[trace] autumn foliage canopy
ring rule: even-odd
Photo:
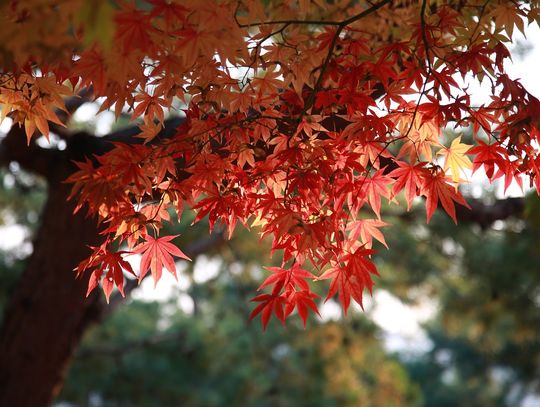
[[[79,273],[91,272],[89,292],[100,284],[108,298],[115,285],[122,293],[125,273],[135,274],[126,258],[133,253],[141,254],[139,280],[150,273],[157,283],[164,269],[175,275],[175,260],[188,258],[182,251],[182,237],[160,234],[164,222],[178,221],[186,211],[195,211],[195,223],[208,216],[210,227],[223,227],[230,237],[238,223],[273,239],[272,250],[282,253],[282,266],[268,268],[251,316],[261,315],[264,327],[273,314],[282,322],[296,310],[305,323],[309,311],[318,312],[311,282],[329,280],[328,298],[337,296],[346,313],[352,299],[361,305],[363,290],[372,290],[374,240],[386,245],[381,228],[392,228],[384,220],[383,203],[410,206],[416,201],[425,206],[428,221],[439,206],[456,222],[456,205],[469,206],[457,187],[468,181],[471,171],[483,172],[490,181],[503,178],[505,185],[529,183],[540,190],[540,102],[504,70],[511,61],[508,46],[514,33],[540,21],[540,6],[537,2],[496,0],[333,0],[154,0],[138,1],[47,0],[13,1],[1,2],[0,56],[0,115],[24,127],[29,144],[40,135],[48,137],[51,124],[59,126],[65,98],[90,88],[103,109],[130,115],[139,134],[115,142],[105,154],[84,159],[68,181],[73,184],[72,197],[103,226],[104,241],[78,268]],[[485,104],[472,105],[469,86],[480,81],[491,97]],[[171,114],[184,118],[174,132],[164,132]],[[472,130],[472,141],[463,141],[463,130]]]

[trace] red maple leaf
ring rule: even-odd
[[[145,50],[149,48],[152,42],[150,36],[155,30],[151,23],[151,16],[147,14],[144,14],[137,10],[128,8],[128,9],[116,15],[117,33],[116,32],[117,37],[123,44],[126,50],[140,49]]]
[[[373,282],[371,278],[371,274],[379,275],[375,266],[368,257],[377,251],[360,247],[355,251],[344,256],[341,261],[336,263],[322,274],[318,279],[332,279],[326,300],[331,299],[337,292],[339,300],[346,316],[350,303],[351,297],[362,307],[362,294],[365,287],[371,292]]]
[[[173,256],[179,257],[190,261],[192,260],[177,247],[169,242],[179,235],[166,236],[156,239],[155,239],[150,235],[145,236],[146,242],[139,244],[132,252],[133,254],[142,253],[140,268],[139,281],[143,279],[150,269],[155,283],[157,283],[161,277],[163,266],[176,278],[176,268]]]
[[[417,195],[423,183],[423,178],[429,173],[425,167],[425,163],[419,163],[415,165],[400,161],[394,161],[400,167],[392,171],[389,175],[391,177],[396,177],[396,181],[393,187],[392,195],[395,195],[404,189],[405,191],[405,196],[407,203],[407,208],[409,211],[413,200]]]
[[[287,288],[289,284],[294,288],[298,287],[305,291],[309,289],[306,279],[315,277],[313,274],[306,270],[301,268],[299,264],[295,263],[290,269],[286,269],[279,267],[264,267],[273,273],[271,276],[267,277],[265,281],[259,286],[258,291],[262,290],[265,286],[273,285],[272,294],[278,294],[283,288]]]
[[[455,187],[448,182],[450,178],[444,175],[443,171],[440,171],[430,177],[426,177],[423,192],[426,197],[426,206],[427,222],[429,222],[436,208],[439,201],[440,201],[444,209],[453,220],[457,224],[454,202],[458,203],[470,209],[470,207],[461,194]]]
[[[251,320],[257,316],[258,314],[262,312],[261,321],[265,331],[269,321],[269,320],[273,312],[274,312],[277,318],[283,323],[285,321],[285,317],[284,306],[287,300],[282,296],[278,295],[266,294],[262,294],[257,296],[250,301],[255,302],[261,302],[251,313],[249,318]]]
[[[487,176],[492,181],[498,176],[495,172],[495,165],[504,172],[509,160],[507,150],[498,144],[499,143],[488,144],[478,139],[478,145],[472,148],[467,153],[475,156],[472,167],[473,173],[483,165]]]
[[[285,307],[285,315],[288,316],[296,308],[305,328],[308,314],[308,308],[320,316],[320,314],[314,300],[318,295],[308,290],[303,290],[299,291],[291,291],[287,298],[287,303]]]
[[[128,262],[124,260],[122,256],[125,252],[110,252],[103,246],[99,247],[93,248],[94,252],[87,260],[80,263],[77,269],[79,275],[85,270],[95,268],[91,275],[88,283],[87,296],[96,288],[100,281],[104,272],[105,274],[102,283],[102,288],[105,294],[107,302],[109,302],[110,295],[115,284],[120,292],[125,297],[123,286],[124,286],[124,270],[135,276],[131,266]]]
[[[363,193],[360,196],[360,205],[356,204],[354,209],[358,210],[364,202],[368,202],[371,208],[380,220],[381,196],[390,199],[390,191],[387,187],[395,181],[387,175],[384,175],[384,168],[372,173],[371,177],[365,177],[358,181],[359,190]]]

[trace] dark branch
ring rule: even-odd
[[[102,141],[111,143],[114,142],[121,142],[131,144],[142,144],[144,139],[136,138],[134,137],[141,132],[137,126],[131,126],[111,133],[101,138]],[[164,121],[164,125],[163,128],[155,139],[157,141],[169,138],[174,136],[176,129],[186,120],[182,117],[172,117]]]
[[[479,225],[482,229],[486,229],[491,226],[495,222],[499,220],[503,221],[511,218],[520,219],[524,219],[525,200],[527,199],[523,197],[511,197],[498,200],[492,203],[486,203],[479,199],[465,198],[471,208],[470,209],[458,204],[455,205],[456,213],[456,217],[459,224],[473,223]],[[402,212],[396,215],[401,219],[410,221],[420,216],[420,211],[413,209],[409,212]],[[445,212],[440,206],[437,210]]]
[[[469,223],[476,223],[484,230],[498,220],[505,220],[512,217],[519,218],[523,218],[525,206],[525,198],[519,197],[510,197],[504,199],[498,200],[490,204],[486,204],[480,200],[472,199],[467,199],[467,201],[471,207],[471,210],[468,209],[460,205],[456,205],[456,215],[458,222]]]
[[[296,20],[292,19],[286,20],[275,20],[263,22],[258,22],[246,24],[242,24],[237,21],[237,25],[241,28],[246,28],[259,26],[266,25],[283,24],[288,25],[326,25],[333,26],[344,27],[365,17],[370,14],[371,14],[386,4],[393,0],[384,0],[379,3],[373,5],[369,8],[360,13],[345,20],[339,21],[313,20]],[[237,18],[236,14],[234,18]]]
[[[15,161],[19,163],[24,169],[30,171],[48,178],[52,176],[55,171],[60,160],[61,152],[55,149],[45,149],[40,147],[34,143],[27,145],[26,140],[26,136],[24,128],[17,125],[13,125],[7,134],[0,143],[0,167],[7,166],[10,162]]]

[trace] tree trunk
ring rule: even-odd
[[[91,252],[86,245],[99,243],[99,236],[94,219],[85,219],[83,211],[74,216],[72,203],[65,203],[70,186],[54,181],[49,183],[48,199],[42,214],[42,223],[34,243],[34,251],[29,259],[25,270],[6,310],[0,333],[0,406],[21,407],[38,407],[50,405],[61,387],[67,367],[85,329],[100,316],[104,307],[101,297],[95,293],[85,299],[88,275],[81,279],[75,279],[74,267]]]

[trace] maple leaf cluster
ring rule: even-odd
[[[466,182],[467,172],[483,169],[490,181],[503,177],[506,189],[513,180],[521,186],[525,176],[540,190],[540,102],[504,70],[510,56],[507,46],[515,30],[523,33],[527,24],[539,24],[540,6],[537,2],[484,0],[414,1],[410,0],[348,1],[169,0],[123,1],[113,8],[99,1],[94,9],[83,0],[64,3],[36,0],[29,2],[10,1],[0,11],[6,33],[16,32],[21,41],[0,38],[0,52],[9,57],[0,75],[1,116],[25,126],[29,143],[34,133],[48,134],[48,122],[58,122],[54,112],[63,108],[62,96],[90,87],[104,109],[113,109],[117,116],[126,111],[140,124],[137,138],[115,143],[109,153],[84,160],[68,181],[74,184],[72,196],[104,225],[104,241],[77,270],[92,270],[89,292],[100,283],[108,297],[115,284],[122,292],[125,272],[135,274],[124,258],[131,254],[142,254],[138,278],[150,272],[157,283],[164,268],[175,275],[175,259],[188,257],[171,243],[174,236],[160,236],[163,224],[170,221],[173,210],[179,220],[185,210],[196,211],[195,223],[208,216],[211,229],[220,224],[231,236],[238,222],[272,238],[272,251],[282,252],[282,266],[270,268],[251,316],[261,315],[264,327],[272,315],[283,321],[296,310],[305,323],[309,310],[317,313],[316,297],[309,282],[330,279],[327,299],[336,295],[346,313],[352,300],[361,305],[364,289],[371,291],[377,270],[373,261],[373,239],[384,244],[382,203],[406,203],[408,210],[417,199],[425,203],[428,222],[439,205],[456,221],[455,204],[468,206],[457,186]],[[481,80],[491,93],[489,102],[473,107],[467,84]],[[44,14],[62,20],[71,29],[33,26]],[[162,132],[169,114],[176,111],[185,118],[173,134]],[[109,42],[95,34],[96,12],[112,34]],[[473,144],[464,144],[458,130],[471,127]],[[456,135],[441,131],[449,127],[457,130]],[[39,48],[40,41],[51,44]]]

